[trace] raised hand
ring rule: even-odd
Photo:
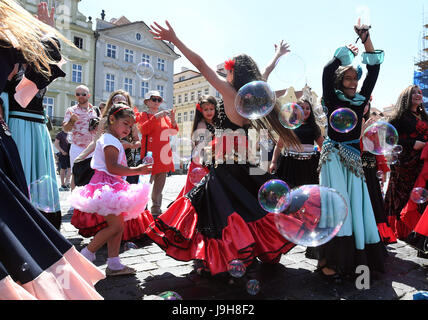
[[[369,31],[371,27],[372,26],[366,25],[361,25],[361,18],[359,18],[357,22],[357,25],[354,26],[354,30],[357,34],[361,40],[363,44],[367,41],[367,39],[369,36]],[[358,39],[357,40],[358,42]]]
[[[49,11],[46,2],[40,2],[38,6],[38,12],[36,16],[37,19],[53,28],[55,28],[55,21],[54,17],[55,9],[53,6],[50,11],[49,13]]]
[[[168,21],[165,21],[167,28],[168,29],[161,27],[157,22],[153,22],[155,26],[151,25],[150,26],[152,30],[148,31],[153,34],[155,36],[154,39],[159,40],[163,40],[173,42],[177,39],[175,32],[171,26]]]
[[[276,43],[274,46],[275,46],[275,51],[277,56],[282,56],[290,52],[289,47],[290,47],[288,43],[284,43],[284,42],[282,39],[279,45],[279,47]]]
[[[346,46],[347,48],[351,50],[355,57],[356,56],[357,56],[359,52],[358,46],[357,48],[355,45],[350,44]]]

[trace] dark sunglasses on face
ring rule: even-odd
[[[81,96],[85,96],[88,94],[84,93],[76,93],[77,98],[78,97]]]
[[[152,96],[151,101],[156,102],[162,103],[161,102],[163,101],[162,98],[157,98],[153,97]]]

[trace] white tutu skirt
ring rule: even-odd
[[[112,176],[104,172],[96,170],[89,184],[83,187],[76,187],[70,197],[70,205],[81,212],[92,213],[96,213],[103,216],[111,215],[112,214],[117,215],[124,214],[124,221],[135,219],[144,211],[149,200],[150,184],[130,184],[120,177]]]

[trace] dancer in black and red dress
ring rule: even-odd
[[[178,260],[186,261],[199,260],[212,275],[227,272],[229,262],[239,259],[248,267],[257,256],[262,262],[278,263],[281,254],[288,252],[294,245],[281,236],[274,223],[274,214],[264,211],[259,204],[257,197],[259,189],[265,182],[272,178],[271,174],[252,175],[252,169],[257,167],[249,163],[241,164],[234,162],[233,164],[217,163],[211,166],[209,174],[185,196],[178,199],[155,222],[148,231],[148,236],[152,239],[170,256]],[[255,63],[249,56],[239,55],[226,63],[227,76],[226,80],[218,76],[215,70],[211,69],[202,58],[188,48],[179,40],[171,26],[167,23],[167,30],[156,23],[152,28],[155,38],[172,42],[217,90],[223,97],[226,118],[223,124],[224,129],[237,130],[240,134],[235,141],[245,145],[249,127],[252,123],[237,113],[234,102],[238,90],[244,85],[254,80],[262,80],[262,76]],[[264,120],[267,128],[275,130],[285,143],[297,146],[299,142],[292,132],[281,125],[278,119],[279,104]]]
[[[397,238],[404,240],[412,232],[412,228],[406,225],[401,219],[401,212],[409,200],[411,192],[420,173],[424,163],[421,159],[421,153],[428,140],[428,117],[423,106],[422,92],[418,86],[411,85],[402,92],[399,97],[396,106],[396,112],[391,118],[390,123],[397,129],[399,136],[399,143],[403,148],[403,152],[398,156],[399,163],[391,165],[391,172],[388,187],[385,198],[385,207],[390,225],[394,231]],[[423,212],[425,208],[426,204],[422,204],[418,211]]]

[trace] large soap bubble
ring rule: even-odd
[[[333,189],[317,185],[306,185],[290,191],[290,205],[284,212],[275,214],[275,223],[280,233],[288,240],[299,245],[314,247],[324,244],[331,240],[340,230],[348,214],[348,207],[346,201],[338,192]]]
[[[262,118],[269,114],[274,108],[276,100],[276,94],[272,89],[266,82],[262,81],[253,81],[243,86],[238,92],[235,101],[235,107],[238,113],[243,117],[252,120],[254,120]]]

